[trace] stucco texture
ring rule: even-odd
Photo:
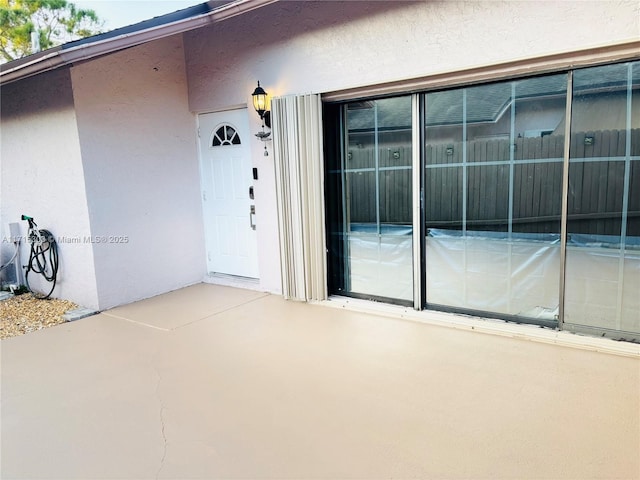
[[[214,109],[246,101],[244,92],[250,92],[257,78],[271,95],[319,93],[414,78],[533,57],[631,41],[640,38],[640,4],[636,1],[549,1],[431,1],[391,2],[369,1],[346,2],[330,1],[291,1],[279,2],[211,27],[185,33],[191,109],[196,110]]]
[[[66,241],[72,238],[82,239],[90,234],[88,211],[85,193],[85,185],[69,70],[61,69],[1,87],[1,116],[2,120],[1,139],[1,206],[2,250],[4,258],[13,252],[13,244],[7,240],[8,232],[7,223],[20,222],[22,236],[27,235],[27,223],[19,221],[22,214],[33,216],[39,227],[51,231],[58,241],[60,265],[55,297],[65,298],[88,307],[97,308],[98,302],[93,259],[93,252],[91,243]],[[22,240],[21,265],[26,265],[29,256],[28,244]]]
[[[92,234],[100,243],[94,243],[96,274],[101,309],[148,297],[201,281],[205,272],[205,259],[195,118],[188,108],[182,36],[173,36],[116,53],[72,68],[73,89],[87,186],[87,196]]]

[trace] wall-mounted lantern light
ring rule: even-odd
[[[262,121],[262,130],[255,135],[260,141],[266,142],[270,140],[271,132],[265,132],[265,126],[271,128],[270,112],[268,109],[268,94],[260,85],[258,80],[258,84],[252,94],[253,104],[254,108]],[[264,151],[264,156],[268,156],[268,150],[265,142]]]
[[[258,80],[258,84],[252,94],[254,108],[265,125],[270,128],[271,126],[270,116],[270,112],[268,109],[268,95],[266,91],[261,87]]]

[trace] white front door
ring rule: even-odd
[[[199,115],[199,134],[202,180],[202,193],[208,269],[209,273],[220,273],[252,278],[258,278],[257,240],[255,226],[255,204],[249,192],[253,187],[253,181],[248,114],[247,109],[236,110]]]

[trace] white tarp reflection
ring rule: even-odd
[[[512,234],[511,239],[503,232],[466,232],[430,229],[426,241],[426,278],[427,304],[512,315],[532,319],[557,320],[559,307],[560,243],[558,234]],[[621,253],[619,239],[600,236],[570,235],[567,247],[565,306],[565,322],[570,324],[640,333],[640,240],[632,244],[627,241],[625,253]],[[412,227],[386,226],[378,235],[374,226],[360,225],[355,228],[352,224],[352,230],[348,235],[351,292],[378,297],[406,300],[413,300],[412,245]]]
[[[412,237],[412,227],[405,227],[385,226],[379,235],[365,225],[352,226],[352,231],[348,235],[348,241],[350,257],[350,267],[351,292],[386,298],[406,300],[413,300]]]
[[[427,303],[548,320],[555,320],[558,313],[560,248],[557,235],[523,235],[508,240],[505,233],[479,232],[469,232],[463,237],[459,231],[430,230],[426,243]]]
[[[618,248],[610,248],[605,245],[599,246],[577,247],[568,245],[566,275],[567,279],[565,299],[565,322],[570,324],[640,333],[640,251],[633,249],[626,250],[622,256]]]

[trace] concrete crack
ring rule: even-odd
[[[161,431],[163,443],[163,450],[159,466],[155,476],[156,480],[158,480],[160,474],[163,468],[166,457],[167,451],[167,445],[168,443],[165,430],[165,421],[164,416],[165,408],[162,402],[159,391],[160,387],[161,377],[159,372],[157,368],[155,370],[158,377],[158,381],[156,387],[156,397],[160,406],[159,416],[160,420]]]
[[[160,463],[158,470],[156,474],[156,480],[158,480],[161,470],[162,472],[167,451],[167,440],[165,432],[165,428],[164,417],[163,413],[165,409],[161,406],[160,413],[161,427],[161,431],[163,439],[163,451]]]

